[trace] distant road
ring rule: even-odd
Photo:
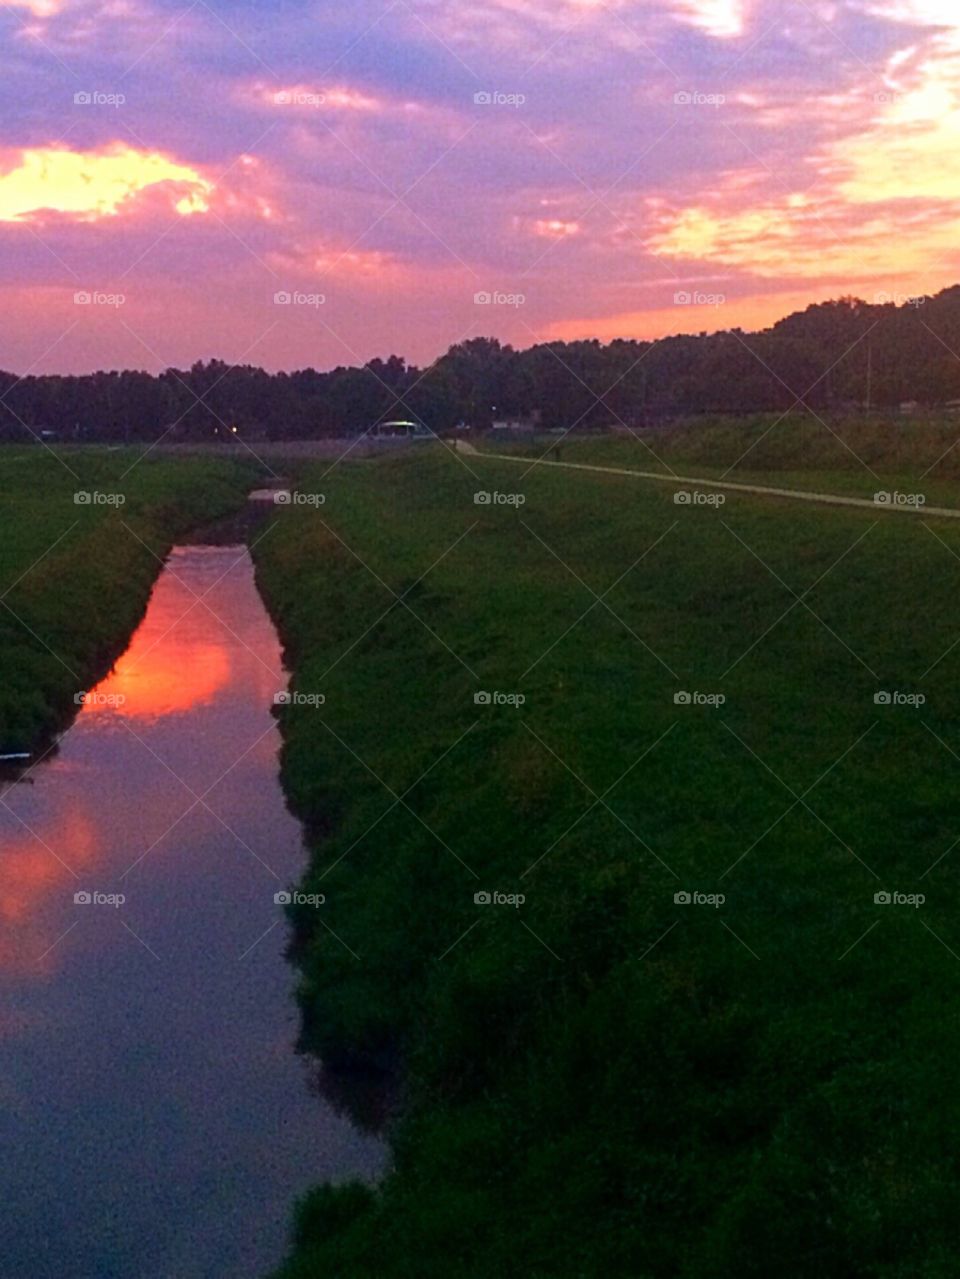
[[[550,461],[523,456],[499,454],[477,449],[467,441],[457,440],[454,445],[458,451],[471,456],[494,459],[524,466],[528,469],[543,466],[647,479],[677,485],[727,490],[751,494],[865,509],[877,513],[900,513],[910,515],[925,515],[948,518],[960,518],[960,509],[875,502],[870,499],[759,485],[750,485],[727,481],[580,463]]]

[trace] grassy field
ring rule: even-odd
[[[869,498],[879,490],[924,494],[928,505],[956,506],[960,473],[960,416],[897,415],[855,419],[767,415],[749,419],[703,419],[661,430],[640,430],[592,437],[540,435],[529,442],[504,444],[491,434],[478,446],[489,451],[514,453],[532,458],[553,458],[558,447],[561,461],[635,468],[646,471],[822,491]]]
[[[540,468],[519,481],[516,466],[427,452],[303,473],[297,487],[326,495],[322,508],[290,507],[255,552],[261,588],[283,632],[299,693],[323,693],[326,704],[283,707],[285,786],[312,834],[313,859],[302,888],[327,896],[323,908],[294,908],[305,1043],[335,1060],[350,1053],[401,1066],[405,1102],[392,1134],[395,1165],[380,1189],[320,1187],[299,1209],[294,1251],[281,1276],[683,1276],[944,1276],[954,1273],[958,1106],[953,1077],[960,1035],[951,1007],[960,986],[957,831],[960,820],[959,531],[954,521],[908,521],[860,511],[729,496],[724,507],[676,507],[670,486]],[[479,489],[524,494],[524,505],[475,505]],[[600,461],[627,446],[614,441],[567,448]],[[823,467],[815,484],[839,492],[853,471]],[[478,904],[477,892],[525,899]],[[478,690],[515,699],[477,705]]]
[[[250,467],[233,461],[146,459],[133,466],[137,455],[122,451],[68,450],[58,459],[50,450],[0,449],[0,666],[0,753],[33,750],[77,710],[73,698],[103,675],[139,620],[163,557],[175,537],[238,506],[253,477]]]

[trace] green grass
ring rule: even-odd
[[[120,450],[68,450],[59,458],[47,449],[0,449],[0,643],[0,753],[33,750],[75,713],[74,696],[104,675],[142,615],[153,582],[173,538],[206,521],[213,520],[239,506],[254,476],[249,467],[234,462],[146,459],[134,465],[137,455]],[[124,505],[76,504],[75,493],[122,494]]]
[[[765,415],[746,419],[707,419],[660,430],[639,430],[595,437],[540,435],[528,442],[505,444],[491,434],[478,445],[484,450],[551,459],[559,446],[561,460],[725,480],[741,483],[814,490],[868,498],[881,489],[924,494],[929,505],[956,506],[960,471],[960,416],[931,414],[858,418]]]
[[[312,831],[313,856],[303,889],[326,894],[324,911],[295,910],[305,1043],[333,1058],[349,1052],[403,1064],[404,1111],[392,1134],[395,1168],[379,1190],[320,1188],[301,1205],[287,1279],[315,1276],[765,1276],[952,1275],[959,1108],[952,1082],[960,1035],[950,1009],[960,990],[957,833],[960,820],[959,529],[848,510],[739,498],[720,510],[675,507],[670,486],[541,469],[519,481],[515,465],[467,459],[480,479],[443,452],[426,453],[305,473],[298,487],[328,494],[323,510],[290,509],[256,551],[259,581],[286,641],[298,691],[325,693],[324,708],[284,707],[284,778],[291,800]],[[521,509],[474,506],[474,491],[495,488],[526,495]],[[474,905],[478,889],[526,894],[521,908]],[[523,693],[523,707],[474,705],[476,689]],[[725,694],[722,708],[674,705],[676,690]],[[925,694],[923,707],[875,705],[879,689]],[[721,908],[674,904],[676,890],[725,894]],[[873,903],[878,890],[926,894],[921,908]]]

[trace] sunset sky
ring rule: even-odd
[[[0,368],[22,373],[184,365],[213,356],[272,369],[345,365],[394,353],[425,364],[458,339],[490,333],[521,347],[551,338],[644,336],[767,324],[809,302],[854,292],[870,301],[932,293],[960,279],[960,3],[950,0],[361,0],[350,4],[182,0],[0,0]]]

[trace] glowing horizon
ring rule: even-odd
[[[0,10],[5,40],[0,101],[6,127],[0,158],[0,219],[3,368],[20,373],[186,365],[212,356],[278,368],[328,367],[396,353],[423,365],[466,336],[494,335],[521,348],[559,336],[647,338],[732,327],[763,327],[802,305],[844,295],[931,294],[960,280],[954,245],[960,184],[952,162],[960,136],[960,15],[942,0],[840,0],[827,11],[783,12],[773,0],[620,0],[613,4],[534,0],[420,0],[384,14],[366,0],[346,14],[335,6],[271,17],[215,5],[183,12],[164,0],[20,0]],[[123,310],[74,307],[79,289],[124,296]],[[478,306],[478,292],[523,296],[515,306]],[[674,299],[702,293],[724,300],[694,309]],[[280,292],[324,301],[278,308]]]

